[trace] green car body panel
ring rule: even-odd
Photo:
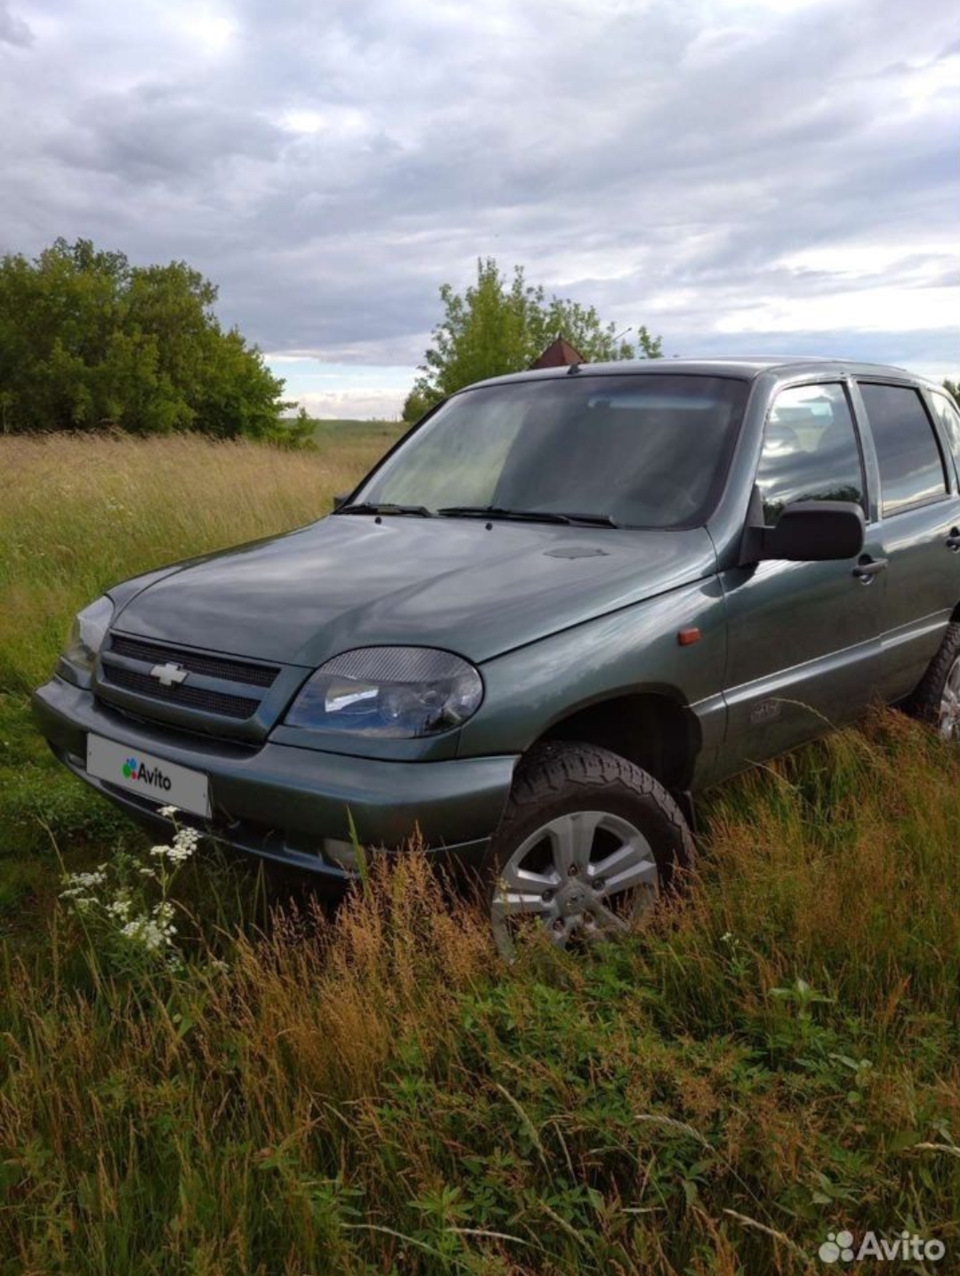
[[[417,827],[430,847],[474,863],[483,855],[506,803],[517,763],[536,742],[553,737],[611,746],[653,772],[675,795],[695,791],[858,716],[872,699],[901,700],[919,683],[960,603],[960,556],[950,541],[960,534],[960,497],[954,441],[938,416],[934,387],[897,369],[830,361],[760,359],[656,362],[583,367],[572,381],[603,387],[605,378],[722,377],[743,383],[745,407],[717,469],[709,510],[693,526],[654,527],[337,513],[296,531],[154,571],[108,591],[114,607],[106,649],[87,673],[66,663],[33,697],[38,724],[61,761],[142,820],[159,821],[159,804],[88,773],[87,741],[92,735],[202,773],[210,780],[210,834],[246,851],[340,880],[348,869],[329,851],[355,831],[370,846],[399,847]],[[756,525],[757,481],[772,405],[785,390],[823,385],[850,405],[862,466],[863,552],[849,560],[786,561],[745,555],[745,528]],[[289,724],[285,716],[317,669],[343,652],[382,647],[427,648],[455,654],[480,672],[483,702],[459,726],[408,739]],[[883,517],[880,464],[861,390],[864,383],[910,389],[922,404],[944,463],[943,491],[891,517]],[[571,373],[552,370],[498,379],[487,386],[521,387],[527,396]],[[190,671],[180,686],[150,689],[164,660]],[[362,494],[429,420],[399,443],[356,491]],[[867,561],[876,574],[854,574]]]

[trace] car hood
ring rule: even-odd
[[[187,562],[144,578],[145,588],[117,593],[116,630],[170,643],[313,668],[336,653],[358,646],[406,644],[447,648],[477,662],[713,573],[717,569],[712,543],[704,528],[678,531],[588,528],[543,524],[465,519],[335,515],[290,533]]]

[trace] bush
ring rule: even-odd
[[[224,333],[212,311],[218,289],[184,262],[133,268],[122,253],[96,251],[88,240],[70,245],[60,238],[33,262],[17,254],[0,259],[0,433],[117,429],[140,435],[194,430],[220,438],[267,437],[276,430],[287,403],[280,401],[284,383],[269,372],[258,349],[248,344],[236,329]]]

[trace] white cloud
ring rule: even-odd
[[[817,272],[843,278],[874,277],[913,262],[918,258],[935,261],[956,260],[960,254],[960,223],[957,234],[933,233],[922,234],[908,243],[890,241],[860,242],[854,241],[816,245],[798,252],[785,254],[774,264],[798,272]]]
[[[958,354],[956,118],[960,71],[954,13],[941,0],[644,0],[546,0],[423,4],[418,0],[231,0],[13,0],[0,0],[0,114],[17,126],[0,131],[0,251],[36,252],[57,235],[90,237],[139,261],[185,258],[221,286],[221,316],[272,352],[301,351],[328,363],[414,367],[439,316],[439,283],[468,284],[478,254],[526,265],[529,280],[591,305],[622,327],[644,323],[663,334],[666,350],[831,341],[852,354],[899,351],[929,366],[951,365]],[[366,416],[402,399],[399,381],[377,386],[343,371],[335,389],[304,380],[302,392],[323,395],[337,415],[351,392]]]
[[[874,331],[902,333],[940,328],[950,329],[958,314],[960,291],[956,288],[907,289],[878,287],[868,291],[836,292],[789,300],[769,298],[759,304],[742,308],[718,321],[716,331],[724,333],[832,332],[845,329],[851,332],[869,333]]]
[[[321,392],[306,392],[297,396],[297,402],[313,417],[323,419],[374,419],[392,420],[399,419],[405,396],[404,392],[349,390]]]
[[[229,15],[204,6],[191,7],[189,12],[179,19],[178,26],[187,41],[194,50],[209,57],[218,57],[227,52],[237,35],[237,26]]]

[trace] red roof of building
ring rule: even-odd
[[[563,337],[559,337],[549,345],[530,366],[531,370],[545,368],[567,366],[584,362],[583,356],[568,342]]]

